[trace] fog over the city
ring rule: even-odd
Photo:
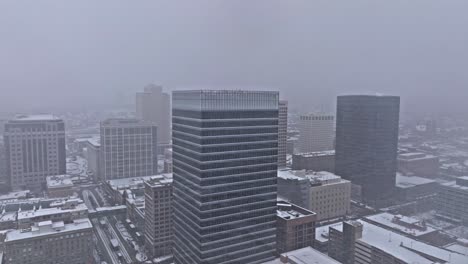
[[[402,110],[437,112],[442,111],[459,112],[468,109],[465,102],[468,95],[468,26],[468,0],[394,0],[390,1],[268,0],[228,1],[205,0],[167,1],[99,1],[91,0],[69,1],[0,1],[0,111],[24,111],[49,107],[89,107],[133,102],[133,93],[152,81],[171,89],[193,85],[250,87],[255,86],[281,90],[286,98],[307,110],[332,109],[337,93],[375,92],[402,95]]]

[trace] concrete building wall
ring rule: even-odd
[[[117,179],[153,175],[157,174],[158,167],[157,164],[157,127],[152,123],[134,119],[109,119],[101,123],[101,142],[100,153],[101,157],[100,162],[101,171],[100,175],[103,180]]]
[[[292,170],[303,170],[322,171],[335,172],[335,156],[334,151],[326,151],[322,152],[302,153],[292,155]]]
[[[38,116],[20,116],[9,121],[5,126],[4,139],[6,151],[6,161],[9,186],[14,190],[27,188],[26,189],[40,190],[45,183],[46,176],[66,174],[65,130],[65,126],[62,120],[49,115],[40,115]]]
[[[310,188],[310,210],[311,210],[317,213],[317,218],[319,221],[327,219],[332,219],[345,216],[350,212],[351,188],[351,182],[347,181],[344,181],[339,183],[333,184],[327,184],[319,186],[315,186]]]
[[[287,139],[288,119],[288,102],[286,101],[279,101],[278,127],[278,168],[282,168],[286,167],[287,143]]]

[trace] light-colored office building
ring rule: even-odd
[[[170,137],[170,96],[168,93],[164,93],[162,86],[151,84],[144,88],[144,92],[138,92],[136,95],[136,112],[137,118],[154,123],[155,123],[158,128],[158,144],[169,144],[171,140]]]
[[[4,260],[6,264],[42,264],[46,263],[65,264],[74,264],[93,263],[93,235],[92,224],[88,218],[74,220],[72,223],[65,223],[61,221],[54,222],[49,220],[36,223],[31,228],[20,229],[7,232],[4,243]]]
[[[288,118],[288,102],[283,100],[279,100],[278,119],[278,167],[281,168],[285,168],[286,166],[287,152],[287,140]]]
[[[6,161],[9,185],[13,190],[22,189],[29,189],[40,190],[45,183],[47,176],[66,174],[65,130],[64,122],[60,119],[51,115],[20,115],[5,124],[4,138],[6,151]]]
[[[461,221],[468,224],[468,176],[463,176],[465,177],[460,177],[453,181],[446,183],[441,184],[439,192],[437,196],[436,201],[438,213],[452,220]]]
[[[157,128],[154,124],[142,120],[132,119],[109,119],[101,122],[101,128],[100,167],[101,171],[100,176],[102,180],[106,180],[135,177],[153,175],[157,174]]]
[[[300,116],[299,127],[300,131],[299,140],[299,152],[303,153],[310,152],[314,152],[330,150],[334,149],[334,139],[335,135],[334,131],[335,121],[334,116],[330,114],[322,114],[318,113],[316,114],[309,114]]]
[[[154,176],[145,182],[145,246],[150,256],[154,258],[172,255],[173,240],[172,209],[172,178],[166,177],[162,175]]]
[[[88,163],[88,174],[90,171],[92,179],[97,182],[101,181],[101,177],[100,172],[101,172],[100,165],[100,160],[101,156],[100,151],[101,144],[100,143],[100,139],[92,138],[93,139],[88,139],[86,143],[86,154],[85,152],[86,159]]]
[[[328,172],[316,172],[306,171],[278,170],[278,195],[283,198],[291,202],[314,212],[317,214],[317,221],[342,217],[346,215],[350,212],[351,187],[351,182],[343,179],[335,174]]]

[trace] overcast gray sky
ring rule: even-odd
[[[187,86],[258,86],[281,90],[284,96],[294,104],[312,110],[333,107],[336,95],[341,93],[374,92],[401,95],[404,107],[433,111],[449,110],[454,111],[468,110],[466,102],[468,94],[468,0],[393,0],[389,1],[363,0],[340,1],[320,0],[210,0],[127,1],[109,0],[50,1],[46,0],[14,1],[0,1],[0,111],[20,111],[50,105],[61,107],[69,106],[106,104],[140,89],[149,82],[160,83],[171,89]],[[130,102],[134,98],[122,98]]]

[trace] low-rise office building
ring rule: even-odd
[[[277,217],[277,232],[276,236],[277,242],[276,244],[277,248],[277,253],[280,254],[290,251],[306,247],[313,247],[315,236],[315,230],[316,214],[313,212],[290,203],[280,201],[282,202],[278,202]]]
[[[278,170],[278,195],[293,203],[316,213],[317,215],[317,221],[342,217],[350,213],[351,186],[351,182],[329,172],[294,171],[290,170]]]
[[[410,173],[415,175],[422,176],[430,178],[436,178],[439,174],[439,168],[440,164],[439,162],[439,158],[433,155],[423,153],[415,152],[410,153],[404,153],[398,155],[398,170],[406,174]]]
[[[292,155],[292,170],[305,170],[320,171],[324,171],[335,172],[335,153],[334,149],[329,151],[314,152],[304,153],[300,153]]]
[[[437,196],[436,202],[438,211],[439,214],[445,217],[454,221],[459,221],[463,222],[468,223],[468,176],[466,176],[457,178],[456,181],[441,184],[440,190]]]
[[[397,174],[396,178],[395,195],[396,199],[402,201],[413,201],[424,198],[424,199],[433,196],[435,196],[438,190],[439,184],[434,180],[416,176],[406,176]]]
[[[462,254],[439,247],[434,246],[394,231],[362,220],[343,222],[329,227],[328,255],[344,264],[391,264],[414,263],[421,263],[434,264],[439,263],[462,264],[468,263],[468,255]]]
[[[92,225],[89,219],[77,219],[72,222],[67,224],[62,221],[54,222],[49,220],[36,223],[32,226],[28,228],[10,231],[6,233],[4,244],[4,260],[6,264],[22,264],[26,263],[33,264],[53,263],[74,264],[92,263],[93,259],[92,254],[93,250],[93,234]]]
[[[49,208],[34,208],[31,210],[23,210],[18,212],[17,217],[17,229],[29,228],[33,224],[37,222],[48,221],[63,221],[66,223],[71,223],[74,219],[88,218],[88,209],[82,200],[75,198],[51,203]]]
[[[68,197],[73,195],[75,190],[74,189],[74,184],[73,184],[71,176],[67,175],[57,175],[53,176],[47,176],[46,181],[48,196],[52,198],[59,197]]]

